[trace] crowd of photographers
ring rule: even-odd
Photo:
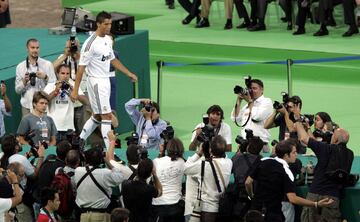
[[[176,138],[173,127],[160,117],[160,109],[156,102],[146,99],[131,99],[125,105],[125,109],[135,126],[135,132],[127,138],[126,163],[114,154],[119,141],[112,130],[107,132],[108,147],[101,141],[87,143],[78,137],[86,117],[90,119],[89,104],[86,88],[80,85],[79,102],[71,99],[79,56],[79,44],[73,37],[66,42],[64,53],[53,64],[39,57],[39,40],[31,39],[27,42],[28,56],[16,69],[15,91],[21,95],[22,117],[16,136],[5,132],[3,117],[11,114],[11,102],[7,96],[5,82],[1,83],[0,117],[1,137],[0,221],[180,221],[298,221],[299,216],[303,222],[321,221],[339,221],[341,217],[339,206],[341,190],[350,183],[356,183],[356,176],[350,174],[353,152],[345,146],[350,138],[348,132],[334,123],[327,112],[319,112],[314,115],[302,114],[302,98],[284,93],[282,103],[264,96],[264,83],[258,79],[246,78],[244,87],[235,85],[236,103],[230,117],[241,130],[235,141],[237,145],[236,154],[230,159],[225,152],[232,150],[231,128],[224,120],[224,110],[218,105],[211,105],[203,117],[203,122],[196,125],[190,141],[189,149],[196,152],[185,160],[183,142]],[[297,157],[297,153],[305,154],[308,146],[319,160],[315,168],[305,168]],[[295,186],[305,184],[305,176],[310,188],[306,199],[297,196]],[[279,140],[271,141],[269,128],[279,127]],[[153,160],[148,159],[148,150],[159,150],[159,156]],[[56,154],[49,154],[46,150],[48,146],[56,146]],[[114,128],[119,124],[113,111],[111,122]],[[30,151],[21,155],[23,145],[30,145]],[[297,212],[294,205],[305,206],[302,212]],[[87,82],[84,76],[82,85]]]

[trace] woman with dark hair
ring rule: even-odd
[[[184,166],[185,162],[183,158],[184,148],[183,143],[178,138],[174,138],[169,140],[166,147],[166,151],[167,155],[154,159],[154,164],[156,169],[156,173],[158,176],[163,188],[163,192],[162,196],[157,198],[153,198],[152,204],[152,208],[154,220],[163,221],[184,222],[184,203],[182,200],[182,181],[184,173]]]
[[[314,130],[313,135],[316,140],[321,141],[328,143],[330,143],[330,142],[333,132],[334,129],[338,128],[337,124],[333,123],[331,118],[329,114],[325,112],[318,112],[317,114],[316,112],[315,119]]]
[[[6,170],[9,163],[8,161],[9,157],[16,153],[18,153],[17,152],[16,148],[20,149],[21,147],[16,139],[15,135],[9,134],[3,137],[1,141],[1,148],[3,152],[3,153],[0,154],[0,167]]]
[[[315,129],[323,130],[326,122],[328,122],[332,121],[332,120],[329,114],[325,112],[318,112],[317,114],[316,112],[315,119],[315,126],[314,124]]]

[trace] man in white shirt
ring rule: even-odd
[[[44,90],[49,96],[48,115],[53,119],[58,132],[57,135],[56,141],[59,142],[62,140],[66,139],[66,134],[68,130],[75,130],[74,123],[74,101],[70,97],[70,93],[73,88],[73,83],[70,77],[70,67],[65,64],[61,64],[58,68],[57,76],[59,80],[55,83],[51,83],[47,84]],[[80,102],[84,104],[88,103],[88,100],[80,88],[78,98]]]
[[[48,82],[55,82],[56,79],[53,66],[51,62],[46,60],[39,57],[40,45],[38,39],[29,39],[26,44],[28,53],[28,55],[25,60],[18,64],[16,68],[15,89],[16,93],[21,95],[20,101],[22,108],[22,117],[31,112],[32,107],[32,101],[35,91],[41,91],[45,87]]]
[[[79,65],[76,76],[76,79],[74,89],[71,94],[72,99],[77,99],[80,82],[85,69],[88,75],[87,86],[90,103],[94,115],[86,122],[80,135],[81,139],[86,140],[96,127],[101,124],[101,129],[104,141],[107,148],[109,147],[109,141],[107,134],[111,129],[112,112],[110,104],[110,95],[111,91],[110,80],[110,64],[126,75],[133,81],[137,81],[137,76],[131,72],[114,56],[111,37],[106,34],[110,33],[112,21],[109,13],[102,11],[96,16],[97,28],[96,32],[87,39],[82,47]]]
[[[211,222],[215,222],[217,216],[219,205],[219,200],[220,196],[225,190],[230,180],[232,165],[232,161],[225,156],[226,141],[219,135],[214,137],[210,143],[210,154],[211,158],[205,161],[204,174],[204,179],[201,190],[202,208],[201,217],[201,221]],[[203,145],[201,145],[199,150],[193,156],[189,157],[185,164],[185,168],[184,173],[188,176],[195,176],[198,180],[200,184],[201,178],[201,169],[202,161],[201,157],[204,153],[203,149]],[[214,177],[215,172],[218,179],[218,186],[216,183]],[[215,166],[213,167],[211,166],[211,162]]]
[[[211,127],[215,129],[214,130],[215,135],[221,135],[226,141],[227,146],[226,147],[226,151],[231,151],[232,137],[231,129],[230,127],[227,123],[223,122],[224,117],[224,113],[222,109],[219,105],[213,105],[208,108],[207,113],[207,119],[206,117],[208,123],[206,125],[211,125]],[[205,122],[201,123],[200,123],[196,126],[194,131],[192,135],[191,142],[189,146],[189,150],[194,150],[198,147],[200,143],[197,140],[197,136],[202,132],[202,128],[205,126]]]
[[[270,98],[266,98],[263,94],[264,90],[264,86],[262,81],[258,79],[251,79],[250,82],[248,92],[244,94],[237,94],[237,101],[234,109],[231,114],[231,119],[237,123],[238,121],[242,128],[241,132],[241,136],[246,139],[246,134],[245,129],[249,129],[253,131],[253,136],[259,136],[264,142],[263,152],[269,152],[268,144],[271,138],[270,131],[264,128],[264,124],[266,120],[272,113],[272,102]],[[241,109],[241,104],[242,100],[245,100],[246,104]]]

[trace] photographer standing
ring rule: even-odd
[[[45,87],[48,82],[55,82],[56,80],[54,69],[52,63],[46,60],[39,57],[40,45],[38,39],[29,39],[26,44],[28,55],[24,61],[18,64],[16,68],[15,90],[17,94],[21,94],[21,98],[20,102],[22,107],[22,115],[23,117],[27,114],[32,110],[32,102],[33,96],[36,91],[41,91]]]
[[[168,154],[165,157],[165,153],[159,155],[163,157],[161,157],[154,159],[153,162],[160,182],[162,186],[162,193],[161,197],[153,198],[152,203],[152,210],[154,215],[154,219],[158,219],[155,221],[164,222],[168,221],[177,222],[184,222],[184,203],[182,199],[182,182],[184,174],[184,166],[185,162],[183,158],[184,149],[183,144],[178,138],[173,138],[168,141],[165,152]]]
[[[262,139],[264,143],[263,152],[269,152],[268,144],[270,140],[270,134],[269,130],[265,129],[264,126],[265,120],[271,115],[272,111],[272,103],[271,99],[264,97],[263,93],[264,91],[264,86],[262,81],[258,79],[250,79],[246,81],[247,88],[241,92],[235,92],[237,95],[237,100],[234,108],[231,114],[231,119],[237,124],[238,120],[242,127],[241,136],[245,139],[246,135],[245,129],[252,129],[254,136],[258,136]],[[246,104],[241,109],[241,102],[245,100]]]
[[[200,143],[197,139],[198,135],[202,133],[203,131],[202,129],[207,125],[213,129],[215,135],[220,135],[225,139],[227,144],[226,147],[226,151],[231,151],[231,144],[232,138],[231,129],[229,125],[227,123],[223,122],[224,117],[224,113],[222,109],[219,105],[213,105],[208,108],[207,113],[207,117],[205,121],[209,123],[201,123],[196,126],[194,131],[192,135],[191,142],[189,146],[189,150],[195,150],[200,144]]]
[[[297,120],[301,114],[302,102],[299,96],[293,96],[289,98],[288,99],[284,99],[283,104],[278,103],[280,102],[275,101],[273,106],[274,108],[274,112],[266,119],[264,127],[266,129],[270,129],[275,127],[279,127],[279,141],[290,138],[297,138],[297,135],[294,127],[294,123],[291,119],[290,115],[293,115]]]
[[[160,119],[160,112],[158,104],[154,102],[149,99],[130,99],[125,105],[125,109],[132,121],[136,126],[136,132],[139,136],[139,140],[138,144],[142,146],[147,149],[159,149],[162,142],[160,135],[166,128],[168,124],[164,120]],[[139,112],[136,107],[141,104],[145,105]]]
[[[0,140],[5,133],[5,131],[4,116],[11,116],[12,106],[11,102],[7,95],[6,94],[6,86],[4,81],[1,81],[0,86],[0,91],[2,99],[0,99]]]
[[[56,127],[52,118],[46,115],[47,106],[49,101],[48,96],[44,91],[39,91],[34,94],[32,102],[33,106],[33,111],[21,119],[17,132],[19,136],[19,142],[22,144],[29,145],[32,143],[35,145],[37,145],[44,142],[49,145],[52,146],[56,145],[56,137],[57,131]]]
[[[219,205],[219,200],[220,196],[225,190],[225,189],[229,183],[232,167],[232,161],[225,156],[226,141],[219,135],[212,138],[208,145],[209,150],[206,149],[204,143],[201,145],[199,150],[193,156],[189,157],[185,164],[185,169],[184,173],[188,176],[195,176],[199,182],[199,185],[201,180],[202,162],[205,161],[204,167],[204,171],[203,182],[201,190],[202,207],[201,212],[201,222],[215,222],[217,217]],[[204,154],[205,158],[209,153],[210,158],[206,161],[201,158]],[[208,154],[204,152],[209,152]]]
[[[70,72],[70,78],[73,84],[76,78],[76,74],[78,67],[80,56],[80,44],[75,35],[72,34],[69,40],[67,40],[65,46],[64,53],[59,56],[53,63],[55,71],[58,71],[61,64],[65,64],[69,66]],[[91,115],[91,111],[90,104],[84,105],[78,101],[74,101],[74,125],[76,133],[80,134],[82,129],[85,122]],[[86,84],[87,76],[83,75],[80,85],[80,90],[87,96],[86,88]],[[87,110],[90,110],[88,113]]]
[[[308,146],[312,150],[314,151],[318,161],[314,171],[314,178],[309,189],[306,199],[314,201],[317,201],[322,198],[330,198],[335,201],[329,206],[319,211],[307,207],[302,210],[301,221],[306,222],[326,221],[333,222],[340,221],[341,217],[340,206],[340,193],[344,185],[339,182],[332,170],[336,171],[340,169],[342,170],[341,174],[341,178],[344,178],[345,172],[350,173],[353,160],[353,152],[346,146],[349,139],[349,133],[341,127],[335,130],[331,138],[331,144],[317,141],[309,136],[310,130],[308,126],[304,128],[303,123],[297,122],[295,125],[298,135],[300,141]],[[347,167],[343,167],[345,163]]]
[[[61,64],[57,70],[57,75],[58,79],[56,83],[50,83],[45,87],[44,92],[48,93],[50,102],[49,107],[48,115],[53,119],[56,127],[58,131],[56,140],[59,142],[62,140],[67,139],[66,134],[68,130],[75,130],[74,123],[74,101],[70,99],[70,94],[73,89],[73,82],[70,78],[70,67],[65,64]],[[78,100],[84,104],[88,104],[88,100],[80,88]]]

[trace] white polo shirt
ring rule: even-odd
[[[247,104],[243,107],[236,118],[239,125],[245,124],[250,114],[250,118],[246,125],[242,128],[241,132],[241,136],[246,139],[245,129],[252,129],[254,136],[259,136],[264,142],[269,143],[271,138],[270,131],[264,128],[264,125],[267,118],[272,114],[273,110],[272,102],[270,98],[267,98],[262,95],[262,96],[256,99],[253,106],[251,114]],[[234,114],[234,108],[231,114],[232,121],[235,121]]]

